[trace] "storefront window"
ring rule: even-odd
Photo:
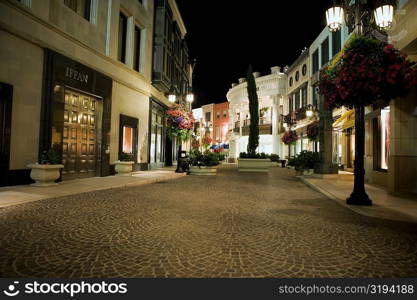
[[[125,126],[123,128],[123,147],[122,151],[129,154],[133,153],[133,128]]]
[[[165,119],[165,111],[163,107],[153,101],[152,106],[151,120],[150,137],[150,161],[151,167],[161,167],[165,161],[165,125],[164,127]]]
[[[139,120],[136,118],[121,114],[120,116],[119,135],[120,133],[119,148],[119,154],[123,152],[131,155],[133,159],[136,163],[138,154],[138,124]]]

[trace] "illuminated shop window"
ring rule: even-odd
[[[123,128],[123,152],[126,153],[130,154],[133,153],[133,128],[125,126]]]

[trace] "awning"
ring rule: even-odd
[[[350,110],[342,114],[342,116],[333,123],[333,128],[336,130],[342,130],[354,127],[355,123],[355,115],[354,110]]]

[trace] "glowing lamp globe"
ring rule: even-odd
[[[343,8],[339,6],[335,6],[330,8],[326,11],[326,15],[327,27],[328,25],[330,31],[334,32],[339,30],[343,24],[344,12]]]

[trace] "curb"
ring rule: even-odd
[[[328,198],[334,201],[343,207],[347,208],[352,211],[356,213],[367,217],[383,219],[392,221],[396,221],[413,223],[417,223],[417,219],[413,217],[391,209],[384,207],[380,207],[384,210],[400,217],[396,218],[391,216],[391,218],[378,215],[371,214],[366,212],[367,207],[353,206],[345,204],[343,199],[338,198],[338,197],[322,188],[310,182],[305,178],[301,176],[297,176],[300,180],[302,182],[309,187],[314,190],[322,194]]]
[[[58,198],[71,196],[100,191],[110,190],[114,189],[134,187],[166,181],[178,179],[186,176],[185,172],[184,174],[177,174],[173,175],[171,174],[161,177],[146,179],[138,182],[119,184],[104,186],[96,187],[88,191],[72,192],[65,193],[58,195],[51,195],[39,194],[40,198],[22,201],[5,205],[0,205],[0,209],[14,206],[33,202],[43,200]]]

